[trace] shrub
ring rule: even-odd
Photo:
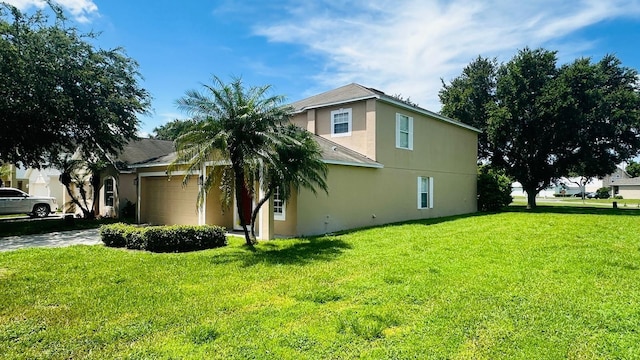
[[[207,225],[199,226],[189,226],[183,225],[165,226],[140,227],[133,225],[119,224],[104,225],[100,229],[100,234],[103,242],[106,246],[115,247],[125,247],[129,249],[145,250],[155,252],[177,252],[192,251],[226,246],[227,244],[224,228],[217,226],[211,226]]]
[[[610,197],[609,188],[607,187],[602,187],[597,190],[596,193],[599,199],[607,199]]]
[[[486,165],[478,167],[478,178],[477,182],[478,192],[478,210],[483,211],[496,211],[510,204],[513,199],[511,195],[511,180],[503,172],[493,169]]]
[[[619,195],[616,195],[612,198],[616,199],[620,200],[618,199],[623,199],[623,196]]]
[[[117,223],[115,224],[104,225],[100,227],[99,231],[101,239],[106,246],[113,247],[126,247],[126,240],[124,234],[128,225]]]

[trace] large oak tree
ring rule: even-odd
[[[8,4],[0,3],[0,160],[20,165],[37,167],[57,160],[65,153],[74,153],[78,148],[87,153],[117,153],[128,140],[135,138],[139,123],[137,116],[147,111],[150,105],[148,92],[139,85],[140,77],[137,63],[126,55],[122,49],[103,50],[92,44],[95,34],[83,34],[73,27],[69,27],[61,9],[49,3],[55,19],[50,19],[43,10],[29,15]]]
[[[504,169],[506,174],[521,183],[528,196],[528,207],[535,207],[535,197],[540,191],[562,177],[579,174],[586,179],[605,175],[615,169],[615,165],[636,155],[640,150],[640,100],[637,71],[623,66],[614,56],[606,56],[600,62],[592,63],[590,59],[578,59],[574,62],[558,67],[555,52],[542,49],[522,49],[508,62],[498,66],[494,82],[492,73],[483,65],[492,62],[480,57],[467,67],[462,75],[443,88],[440,94],[445,115],[456,117],[464,111],[475,114],[472,124],[485,130],[487,135],[481,147],[489,149],[487,158],[493,165]],[[473,85],[478,83],[495,84],[494,88]],[[487,99],[476,106],[473,99]],[[463,116],[459,116],[462,121],[470,121]],[[471,83],[468,78],[478,78]]]

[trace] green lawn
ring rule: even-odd
[[[218,358],[223,359],[401,359],[426,358],[479,359],[513,358],[526,359],[628,359],[640,357],[640,211],[586,210],[574,208],[542,208],[530,213],[513,207],[506,213],[451,218],[368,229],[329,237],[272,241],[258,245],[254,252],[242,246],[243,239],[232,239],[227,248],[180,254],[156,254],[88,246],[54,249],[34,249],[0,253],[0,358],[21,359],[117,358],[142,359]]]

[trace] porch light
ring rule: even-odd
[[[203,184],[203,177],[201,174],[198,178],[198,185],[202,186]]]
[[[139,181],[139,177],[135,177],[133,180],[133,182],[134,186],[138,186]]]

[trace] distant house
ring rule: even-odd
[[[584,193],[595,192],[600,186],[601,181],[595,178],[591,180],[583,187],[578,185],[582,179],[573,177],[571,178],[562,178],[558,183],[550,185],[550,186],[540,191],[537,196],[546,198],[560,196],[577,196],[584,192]],[[522,186],[519,182],[514,182],[512,185],[512,191],[511,195],[514,196],[526,197],[527,195]]]
[[[41,168],[43,169],[27,168],[24,177],[27,179],[27,190],[24,190],[32,195],[43,196],[50,196],[55,197],[59,205],[59,209],[63,209],[66,197],[65,190],[59,179],[61,173],[59,170],[52,168]]]
[[[622,168],[618,167],[612,174],[605,177],[602,182],[602,186],[610,188],[611,196],[619,195],[626,199],[640,199],[640,177],[632,177]]]
[[[476,212],[477,142],[478,130],[468,125],[401,101],[378,90],[355,84],[350,84],[291,104],[294,109],[291,122],[316,135],[316,140],[321,147],[324,161],[329,167],[328,179],[329,195],[302,190],[285,203],[275,193],[271,202],[263,206],[256,225],[260,238],[267,239],[277,236],[294,236],[323,234],[348,229],[402,221]],[[225,211],[220,202],[220,190],[215,186],[199,208],[196,203],[197,194],[210,166],[226,166],[222,164],[207,164],[207,168],[190,174],[191,179],[186,187],[181,185],[184,172],[175,172],[168,178],[167,166],[175,157],[175,153],[152,160],[131,165],[138,177],[138,220],[143,223],[164,224],[215,224],[237,230],[240,225],[234,210]],[[247,204],[255,203],[256,199],[247,198]]]

